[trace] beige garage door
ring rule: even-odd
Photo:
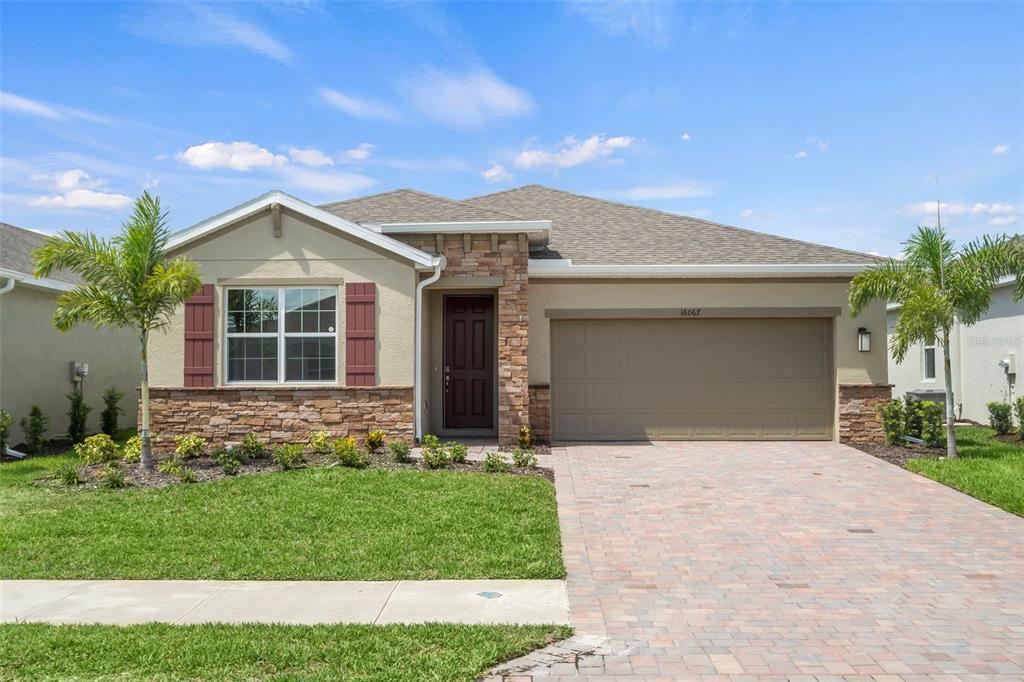
[[[561,440],[607,440],[634,439],[829,440],[833,430],[833,387],[830,319],[749,319],[657,320],[552,320],[552,437]]]

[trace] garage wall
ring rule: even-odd
[[[838,384],[886,384],[888,376],[886,345],[886,316],[884,303],[874,304],[857,319],[850,319],[847,301],[848,280],[781,281],[771,279],[748,281],[637,281],[608,280],[579,283],[562,281],[552,282],[535,279],[530,281],[529,298],[530,341],[528,357],[531,384],[548,384],[551,377],[551,349],[550,320],[545,317],[545,309],[619,308],[744,307],[841,307],[842,313],[835,322],[834,355]],[[863,326],[872,332],[872,350],[867,353],[857,352],[857,329]]]

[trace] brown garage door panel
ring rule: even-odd
[[[552,320],[552,422],[554,438],[565,440],[656,439],[832,439],[833,391],[830,319],[718,319],[714,320]]]

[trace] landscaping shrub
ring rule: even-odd
[[[906,412],[903,401],[899,399],[896,399],[879,404],[877,410],[882,422],[886,443],[890,445],[903,445],[904,441],[905,427],[906,422],[905,417]]]
[[[101,426],[101,431],[112,437],[116,437],[118,430],[118,417],[125,411],[118,405],[124,394],[113,387],[109,387],[103,394],[102,398],[104,406],[100,416]]]
[[[376,453],[383,447],[385,439],[385,432],[381,430],[373,430],[368,433],[366,440],[366,447],[372,452]]]
[[[905,435],[917,438],[922,438],[923,420],[923,401],[907,401],[905,405]]]
[[[339,464],[346,467],[359,468],[364,468],[369,465],[370,461],[368,453],[357,446],[354,438],[350,437],[337,439],[334,444],[334,460]]]
[[[241,464],[233,455],[230,451],[224,451],[216,460],[225,475],[230,476],[235,476],[240,472]]]
[[[106,464],[100,475],[100,480],[102,487],[113,489],[118,489],[127,487],[127,483],[124,472],[116,462],[112,461]]]
[[[530,427],[526,425],[522,425],[519,429],[518,436],[518,447],[524,450],[529,450],[532,445],[532,436]]]
[[[512,459],[515,466],[522,468],[533,468],[537,467],[538,461],[536,454],[531,450],[520,448],[515,448],[512,453]]]
[[[84,441],[74,446],[75,452],[85,465],[90,465],[105,462],[113,462],[119,458],[119,448],[110,436],[101,433],[88,437]]]
[[[68,433],[69,440],[74,444],[81,443],[85,438],[88,415],[92,408],[85,403],[84,396],[80,387],[76,387],[73,391],[66,396],[69,401],[69,406],[67,414],[69,420]]]
[[[937,447],[942,443],[945,433],[943,423],[943,405],[932,401],[920,401],[918,410],[921,422],[921,437],[929,447]]]
[[[406,463],[412,460],[411,453],[411,447],[406,441],[400,440],[388,442],[388,448],[392,458],[395,462]]]
[[[446,444],[446,448],[449,460],[454,463],[465,463],[468,452],[468,446],[459,442],[453,441]]]
[[[172,458],[160,462],[158,466],[159,471],[165,474],[175,476],[180,482],[191,483],[196,480],[196,472],[194,468],[185,466],[176,458]]]
[[[496,452],[489,452],[486,453],[483,465],[484,470],[489,473],[505,473],[508,469],[508,464],[502,455]]]
[[[295,469],[301,466],[305,463],[303,448],[300,444],[282,444],[273,448],[272,455],[273,462],[285,470]]]
[[[124,445],[122,451],[122,458],[125,463],[139,463],[141,458],[142,440],[140,436],[131,436]]]
[[[187,466],[179,466],[176,474],[180,482],[185,483],[192,483],[196,481],[196,471],[194,468]]]
[[[53,477],[64,485],[70,486],[79,485],[82,481],[77,463],[70,461],[64,461],[54,470]]]
[[[252,458],[259,458],[264,455],[265,449],[255,432],[250,431],[243,439],[240,445],[236,446],[233,451],[237,454],[240,461],[244,462]]]
[[[183,459],[187,459],[201,456],[204,452],[206,443],[204,439],[196,434],[186,434],[175,438],[175,453]]]
[[[427,438],[434,438],[431,436],[424,436],[424,445],[422,449],[422,456],[425,466],[430,469],[438,469],[450,466],[451,461],[449,452],[436,441],[435,437],[432,446],[427,446]]]
[[[25,436],[25,441],[27,453],[35,455],[41,453],[45,444],[45,433],[48,422],[48,418],[44,415],[38,405],[32,405],[28,418],[22,418],[20,424]]]
[[[6,452],[7,444],[9,440],[10,428],[13,422],[13,417],[8,413],[0,409],[0,455],[5,454]]]
[[[1004,402],[993,401],[987,404],[990,420],[990,426],[996,431],[997,435],[1004,435],[1010,432],[1012,428],[1011,405]]]
[[[325,430],[320,430],[310,435],[308,442],[308,446],[311,451],[320,454],[325,454],[329,452],[331,446],[329,433]]]
[[[1016,415],[1018,425],[1017,432],[1019,439],[1024,440],[1024,396],[1022,396],[1017,398],[1014,404],[1014,411]],[[0,414],[0,420],[2,420],[2,414]]]

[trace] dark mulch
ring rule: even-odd
[[[908,460],[925,458],[940,459],[945,457],[945,448],[930,448],[924,445],[910,444],[903,446],[897,446],[881,444],[850,444],[855,448],[888,462],[904,468]]]
[[[1024,445],[1024,438],[1023,440],[1018,432],[1013,432],[1001,435],[994,435],[992,439],[1012,444],[1019,444]]]

